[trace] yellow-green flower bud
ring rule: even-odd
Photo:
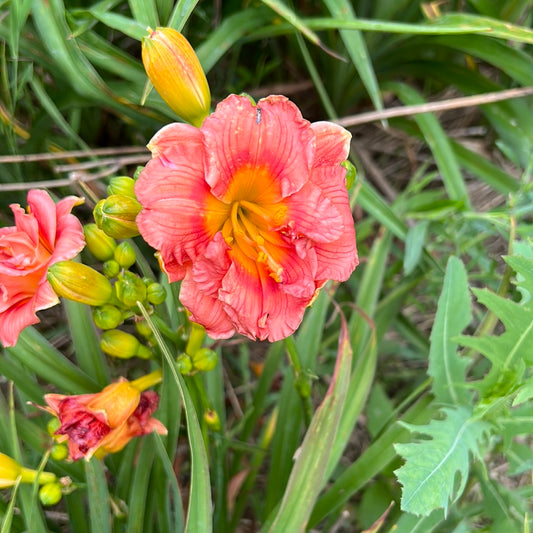
[[[68,456],[68,446],[64,444],[60,443],[57,443],[52,446],[50,453],[50,456],[53,460],[57,461],[61,461],[65,460]]]
[[[161,284],[157,283],[151,283],[147,288],[147,298],[149,302],[155,305],[161,304],[165,301],[166,297],[166,290]]]
[[[138,276],[131,272],[127,271],[119,276],[119,278],[115,284],[115,289],[118,300],[128,307],[132,307],[136,306],[137,301],[143,302],[146,298],[146,286]]]
[[[208,348],[200,348],[191,357],[193,366],[195,370],[204,372],[209,371],[215,368],[218,360],[218,356],[216,352]]]
[[[47,278],[57,296],[93,306],[99,306],[105,304],[112,297],[113,289],[107,278],[92,268],[80,263],[72,261],[61,261],[54,264],[48,269]]]
[[[112,278],[116,277],[119,273],[121,269],[119,263],[113,259],[104,262],[102,268],[104,275],[108,278]]]
[[[108,330],[103,333],[100,340],[100,346],[103,352],[111,356],[124,359],[128,359],[132,357],[137,356],[144,358],[149,358],[151,354],[150,350],[146,347],[142,345],[136,337],[123,331],[116,329]]]
[[[56,430],[60,427],[61,423],[57,417],[52,417],[48,422],[46,428],[48,434],[53,437]]]
[[[39,491],[39,499],[43,505],[47,506],[51,506],[57,504],[61,500],[62,494],[61,488],[60,484],[56,482],[47,483],[42,486]]]
[[[114,252],[114,259],[122,268],[127,269],[133,265],[136,260],[136,256],[135,251],[132,245],[129,242],[125,241],[119,244],[116,248]]]
[[[118,176],[112,178],[107,188],[108,195],[122,195],[129,196],[135,199],[134,188],[135,180],[127,176]]]
[[[191,359],[189,355],[185,353],[181,353],[176,360],[176,366],[179,372],[184,375],[188,375],[192,371],[193,367]]]
[[[149,78],[157,91],[170,108],[175,112],[185,121],[199,128],[209,113],[211,100],[209,88],[206,78],[199,61],[193,49],[185,37],[177,31],[171,28],[158,28],[154,31],[150,30],[150,35],[142,39],[142,58],[144,67]]]
[[[136,199],[125,195],[112,195],[107,198],[100,201],[94,209],[93,213],[96,224],[100,228],[108,235],[112,237],[121,239],[133,237],[139,235],[135,220],[142,207]]]
[[[207,409],[204,413],[204,420],[209,429],[216,432],[220,431],[221,425],[220,419],[216,411],[211,409]]]
[[[109,236],[95,224],[87,224],[83,229],[86,243],[86,247],[97,260],[102,261],[106,261],[112,258],[117,245],[115,240]]]
[[[93,318],[95,325],[99,328],[103,330],[115,329],[123,320],[122,311],[113,305],[107,304],[103,306],[98,307],[93,310]]]
[[[135,327],[138,333],[143,336],[143,337],[148,338],[152,336],[152,331],[145,319],[138,321],[135,322]]]
[[[55,474],[47,472],[41,472],[39,475],[37,471],[22,466],[12,458],[0,452],[0,489],[14,486],[19,478],[22,483],[33,483],[38,475],[38,482],[41,484],[54,481],[56,478]]]

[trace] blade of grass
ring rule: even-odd
[[[103,464],[100,460],[93,458],[89,461],[84,463],[88,489],[89,517],[92,532],[105,533],[111,533],[111,519],[110,498],[105,471]]]
[[[149,26],[153,28],[159,26],[159,19],[156,2],[152,0],[128,0],[128,3],[132,12],[134,19],[146,27]]]
[[[97,382],[101,388],[110,383],[109,370],[105,363],[104,357],[99,345],[99,341],[91,314],[90,308],[86,305],[64,299],[63,305],[69,325],[69,329],[74,348],[76,359],[80,368],[89,376]]]
[[[151,497],[149,490],[150,486],[149,480],[152,472],[152,468],[155,454],[155,448],[151,437],[143,439],[137,460],[128,501],[128,506],[129,510],[126,531],[128,533],[143,533],[144,529],[144,523],[148,515],[147,508],[150,505],[148,501]]]
[[[206,451],[197,415],[190,395],[184,380],[177,370],[169,350],[159,332],[141,302],[136,302],[153,333],[159,347],[169,366],[171,373],[178,388],[184,406],[191,457],[191,480],[186,527],[185,532],[194,533],[200,531],[207,533],[212,532],[212,515],[209,468]]]
[[[43,379],[55,385],[66,393],[78,394],[84,392],[93,392],[99,389],[98,384],[52,346],[46,339],[30,326],[23,330],[15,347],[6,348],[9,353]]]
[[[351,60],[361,79],[376,109],[383,109],[383,103],[373,66],[367,49],[366,44],[360,31],[340,30],[340,34]],[[356,20],[356,15],[350,3],[346,0],[325,0],[325,3],[333,17],[351,20]]]
[[[341,314],[342,319],[339,340],[337,360],[333,377],[325,397],[315,414],[300,448],[279,508],[268,531],[272,533],[278,533],[304,531],[314,504],[326,480],[326,469],[331,452],[331,441],[334,437],[340,420],[340,416],[347,397],[348,382],[350,373],[352,352],[349,340],[347,325]]]
[[[181,31],[191,15],[199,0],[178,0],[175,5],[171,15],[167,23],[167,26],[174,28],[179,31]]]

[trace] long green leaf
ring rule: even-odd
[[[317,409],[301,446],[279,509],[268,532],[279,533],[304,531],[314,504],[326,480],[326,471],[331,451],[331,441],[334,437],[339,423],[342,410],[346,400],[351,364],[352,353],[346,324],[343,319],[340,331],[338,355],[334,375],[327,393],[320,407]]]
[[[209,467],[206,450],[194,405],[182,376],[177,370],[172,356],[161,335],[140,301],[137,303],[145,319],[149,325],[164,356],[169,366],[170,371],[179,390],[184,407],[191,458],[191,479],[186,527],[186,533],[204,532],[208,533],[212,532],[212,511]]]
[[[105,533],[111,533],[111,516],[110,501],[107,482],[103,462],[93,457],[91,460],[85,463],[85,470],[88,488],[89,516],[92,532]]]
[[[376,109],[383,109],[383,103],[378,84],[366,44],[360,31],[340,30],[340,34],[351,60],[359,75]],[[351,20],[356,20],[356,15],[351,4],[348,0],[325,0],[325,3],[332,15],[336,18],[341,18]]]

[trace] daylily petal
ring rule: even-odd
[[[313,162],[313,167],[324,166],[335,166],[347,159],[350,149],[351,133],[338,125],[330,122],[322,121],[311,123],[311,128],[315,135],[316,141],[316,147],[315,156]]]
[[[39,233],[41,241],[50,252],[54,249],[57,229],[56,206],[51,198],[44,190],[34,189],[29,191],[27,197],[29,212],[35,219],[38,223]]]
[[[267,169],[274,176],[279,187],[278,194],[284,197],[299,190],[306,181],[307,172],[312,162],[314,151],[314,136],[310,129],[310,124],[302,118],[298,108],[283,96],[271,96],[261,100],[254,106],[247,97],[231,95],[218,105],[215,113],[206,119],[202,127],[206,149],[206,171],[205,180],[212,188],[212,193],[219,198],[224,199],[236,173],[246,167],[253,169]]]
[[[0,340],[4,347],[15,346],[20,333],[25,327],[40,322],[34,311],[31,299],[27,299],[19,302],[0,313]]]
[[[321,188],[308,181],[301,190],[289,197],[286,201],[289,208],[287,214],[288,227],[297,234],[302,234],[317,242],[330,242],[339,238],[344,230],[343,223],[343,219],[341,215],[328,197],[323,193]]]
[[[204,214],[207,198],[210,194],[209,189],[203,178],[203,148],[200,131],[190,127],[195,133],[188,131],[189,135],[171,148],[165,150],[164,155],[153,159],[147,165],[136,183],[135,190],[138,201],[143,205],[143,209],[137,217],[136,222],[139,229],[146,241],[160,252],[162,260],[168,272],[172,273],[172,264],[183,265],[197,257],[207,246],[210,236],[205,227]]]

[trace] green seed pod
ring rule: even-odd
[[[201,348],[192,355],[192,363],[195,370],[200,371],[206,372],[211,370],[215,368],[218,360],[218,356],[216,352],[208,348]]]
[[[127,176],[118,176],[112,178],[107,188],[107,192],[109,196],[114,195],[123,195],[135,198],[134,187],[135,181],[131,178]]]
[[[60,484],[56,482],[50,482],[50,483],[43,484],[39,490],[39,498],[42,504],[46,506],[50,506],[55,505],[60,501],[62,497],[62,493]]]
[[[50,456],[53,460],[57,461],[61,461],[65,460],[68,456],[68,446],[64,444],[60,443],[57,443],[52,446],[50,453]]]
[[[166,297],[166,290],[161,284],[157,283],[151,283],[147,288],[147,298],[149,302],[155,305],[161,304],[165,301]]]
[[[98,307],[93,310],[93,319],[97,327],[103,330],[115,329],[122,321],[122,311],[113,305],[107,304],[103,306]]]
[[[100,347],[102,351],[111,356],[124,359],[128,359],[137,355],[140,345],[141,347],[139,340],[133,335],[117,329],[111,329],[113,330],[108,330],[103,333],[100,340]]]
[[[100,201],[96,206],[93,213],[96,224],[100,228],[108,235],[115,238],[123,239],[133,237],[139,235],[135,220],[142,207],[135,199],[125,195],[112,195],[107,198]]]
[[[129,242],[125,241],[119,244],[114,251],[114,259],[122,268],[127,269],[134,264],[136,260],[136,256],[135,251],[132,245]]]
[[[107,278],[95,270],[83,264],[72,261],[60,261],[49,267],[47,275],[48,280],[57,295],[68,299],[93,306],[100,306],[108,302],[112,295],[113,289]]]
[[[205,422],[209,429],[216,432],[220,431],[221,425],[220,419],[216,411],[211,409],[207,409],[204,413],[203,417]]]
[[[192,371],[193,367],[191,359],[189,355],[185,353],[181,353],[176,360],[176,365],[179,372],[184,375],[188,375]]]
[[[119,278],[115,284],[115,289],[118,300],[128,307],[135,307],[137,302],[138,301],[143,302],[146,298],[146,287],[140,278],[132,272],[127,271],[119,276]]]
[[[103,265],[102,269],[105,276],[110,279],[116,277],[119,273],[121,269],[119,263],[113,259],[104,262]]]
[[[86,243],[86,247],[94,257],[100,261],[106,261],[112,258],[117,245],[115,239],[109,236],[95,224],[86,224],[83,229]]]

